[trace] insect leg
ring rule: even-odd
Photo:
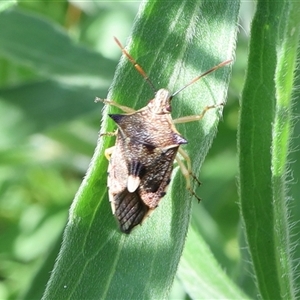
[[[106,160],[110,160],[110,158],[115,148],[115,146],[105,149],[105,153],[104,151],[105,157],[108,159]]]
[[[175,158],[180,168],[182,173],[186,180],[186,187],[187,189],[190,193],[193,196],[199,201],[201,200],[196,194],[193,190],[191,186],[191,182],[190,177],[191,177],[196,180],[199,185],[200,185],[200,183],[196,176],[192,173],[191,162],[191,161],[188,155],[183,149],[179,148],[179,152],[182,156],[185,161],[186,161],[187,165],[186,167],[185,165],[181,159],[177,156]]]
[[[136,69],[143,77],[148,83],[154,92],[156,92],[156,90],[153,84],[149,78],[149,77],[143,69],[136,61],[127,51],[116,37],[114,37],[115,41],[118,45],[123,53],[133,65]]]
[[[114,106],[122,110],[123,112],[128,113],[133,113],[137,111],[129,107],[121,105],[122,104],[118,104],[118,103],[111,100],[99,98],[100,97],[96,97],[95,100],[96,104],[97,102],[101,102],[108,105]]]
[[[181,148],[179,148],[178,151],[186,162],[187,164],[187,171],[188,171],[190,176],[196,181],[198,185],[201,185],[201,183],[192,171],[192,167],[191,160],[188,154]]]
[[[202,112],[198,115],[194,115],[181,117],[173,120],[173,123],[176,124],[189,122],[201,120],[204,116],[208,110],[220,107],[224,105],[224,103],[220,103],[220,104],[208,106],[205,107]]]
[[[115,132],[108,132],[102,133],[101,132],[100,137],[105,136],[109,136],[109,137],[118,135],[117,134],[117,130],[113,131]]]

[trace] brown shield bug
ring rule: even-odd
[[[115,146],[106,149],[105,155],[109,161],[108,176],[109,199],[111,203],[112,211],[119,223],[121,231],[129,234],[133,227],[139,224],[155,209],[166,192],[167,187],[170,181],[174,160],[176,160],[185,178],[188,191],[198,199],[191,186],[191,177],[195,177],[192,172],[191,161],[188,154],[179,146],[188,142],[176,129],[175,124],[201,120],[207,111],[224,104],[206,106],[199,115],[186,116],[173,120],[171,116],[171,101],[178,93],[204,76],[230,63],[232,60],[227,60],[212,68],[194,79],[174,93],[170,93],[167,89],[163,88],[157,91],[154,98],[143,108],[136,110],[107,99],[96,98],[96,100],[119,108],[125,113],[119,114],[108,114],[117,125],[117,132],[102,135],[116,135]],[[116,42],[124,54],[155,91],[154,86],[143,69],[125,49],[115,37]],[[177,155],[179,151],[181,158]]]

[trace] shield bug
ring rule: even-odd
[[[188,155],[180,146],[187,143],[186,139],[182,137],[175,127],[175,124],[201,120],[207,111],[224,104],[207,106],[199,115],[185,116],[173,120],[171,116],[171,101],[178,93],[204,76],[230,63],[232,60],[227,60],[212,68],[194,79],[174,93],[164,88],[157,90],[152,100],[143,108],[136,110],[107,99],[96,98],[96,100],[117,107],[122,110],[123,114],[109,114],[117,126],[117,132],[106,134],[116,136],[115,146],[106,149],[105,155],[109,161],[108,176],[109,199],[111,204],[112,210],[118,221],[122,232],[129,233],[135,226],[139,224],[155,209],[166,192],[171,176],[174,160],[176,160],[185,178],[188,191],[198,199],[191,186],[191,177],[195,177],[192,172],[191,161]],[[126,50],[115,37],[116,42],[124,54],[155,91],[154,86],[144,70]]]

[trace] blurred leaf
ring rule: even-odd
[[[96,298],[119,299],[123,298],[138,299],[161,299],[166,298],[173,281],[182,251],[189,222],[190,206],[189,196],[185,190],[185,182],[180,173],[173,179],[170,191],[159,207],[144,224],[127,236],[119,232],[115,221],[111,213],[107,197],[106,180],[107,163],[102,151],[110,144],[108,140],[100,139],[89,170],[77,194],[72,207],[61,250],[43,299],[92,299]],[[128,49],[148,73],[155,86],[168,87],[173,91],[184,85],[197,75],[222,61],[229,59],[233,56],[236,34],[236,24],[239,6],[239,1],[226,3],[222,1],[182,1],[178,2],[158,1],[144,1],[137,17]],[[186,90],[174,99],[174,116],[199,113],[207,105],[224,101],[228,85],[228,66],[207,77]],[[150,88],[127,60],[123,57],[117,72],[110,95],[117,102],[137,108],[144,106],[153,95]],[[218,112],[210,111],[201,122],[179,126],[182,133],[190,142],[187,149],[193,159],[194,165],[197,172],[211,143],[215,133],[218,120]],[[103,131],[111,130],[112,126],[108,124],[108,117],[104,116]]]
[[[95,104],[94,100],[97,95],[102,95],[106,94],[106,90],[98,89],[88,88],[77,86],[72,86],[58,83],[53,81],[48,80],[46,81],[34,82],[12,87],[0,89],[0,97],[21,109],[26,117],[26,120],[30,122],[34,130],[43,130],[50,126],[57,126],[58,123],[70,121],[90,112],[98,110],[100,116],[100,107]]]
[[[27,290],[23,292],[24,293],[20,296],[20,300],[21,299],[27,300],[29,295],[31,300],[37,300],[41,299],[41,296],[43,293],[48,280],[56,258],[59,251],[61,245],[62,235],[58,235],[55,245],[52,248],[48,255],[44,260],[42,265],[36,273],[33,279],[34,284],[29,285]]]
[[[105,58],[101,55],[75,43],[63,32],[62,28],[51,22],[32,14],[15,9],[5,11],[1,14],[0,23],[0,53],[1,54],[17,62],[31,67],[42,74],[50,77],[60,82],[77,85],[101,87],[105,82],[108,70],[113,70],[114,65],[112,61]]]
[[[1,2],[0,5],[0,13],[5,10],[11,7],[12,7],[17,4],[17,1],[15,0],[6,0],[5,2]]]

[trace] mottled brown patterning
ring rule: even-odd
[[[154,99],[150,100],[148,105],[137,111],[131,108],[120,105],[110,100],[97,98],[97,100],[120,108],[125,113],[121,114],[109,114],[117,126],[115,146],[106,150],[105,155],[109,159],[108,176],[109,199],[114,213],[119,223],[121,231],[128,233],[137,225],[141,223],[158,205],[160,200],[165,194],[170,180],[175,157],[187,181],[187,189],[197,197],[191,188],[190,177],[192,173],[190,160],[187,154],[179,147],[187,142],[176,129],[174,124],[189,122],[202,119],[206,111],[219,105],[207,106],[200,115],[183,117],[172,121],[171,112],[171,100],[178,92],[207,74],[231,62],[225,61],[199,76],[178,91],[172,94],[166,89],[161,89],[156,92]],[[135,61],[123,47],[117,39],[115,39],[123,52],[152,87],[153,85],[144,71]],[[187,162],[186,166],[177,156],[178,151]]]

